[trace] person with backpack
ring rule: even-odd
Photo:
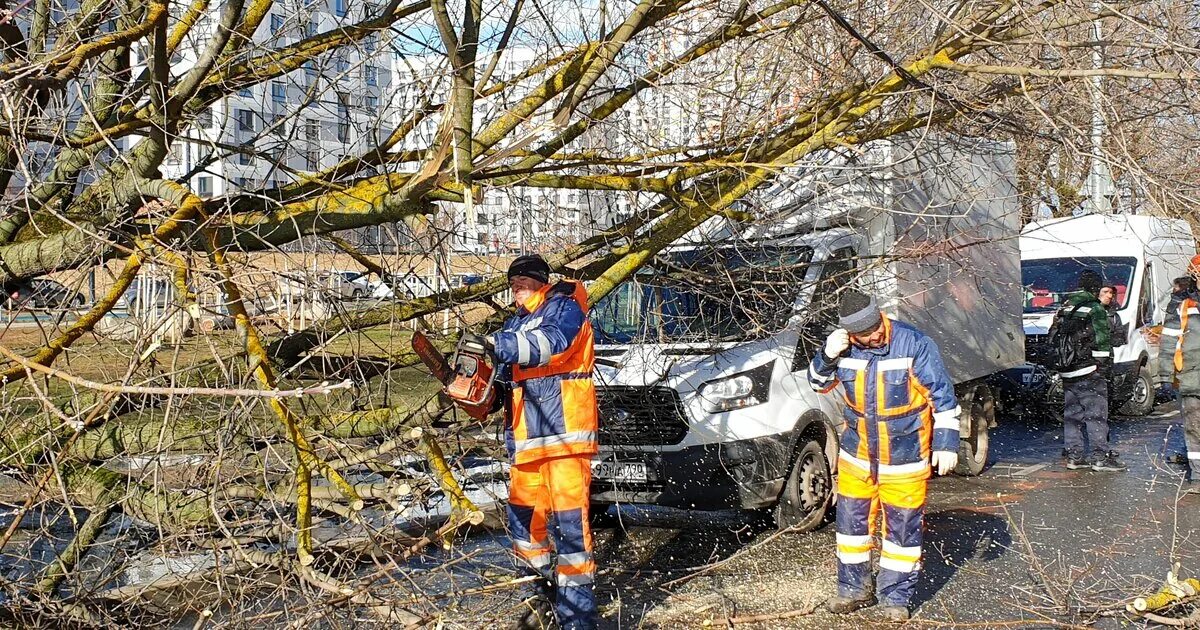
[[[1089,468],[1098,471],[1123,471],[1127,467],[1109,447],[1108,434],[1108,380],[1106,375],[1112,360],[1112,349],[1108,315],[1098,298],[1103,282],[1099,273],[1086,269],[1079,275],[1078,291],[1069,295],[1056,315],[1049,334],[1057,370],[1063,381],[1064,397],[1064,442],[1068,452],[1067,469]]]

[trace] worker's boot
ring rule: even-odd
[[[1072,449],[1067,452],[1066,468],[1073,470],[1083,469],[1092,467],[1092,462],[1087,459],[1082,452]]]
[[[1092,467],[1093,471],[1106,472],[1119,472],[1127,470],[1127,466],[1119,458],[1118,454],[1114,451],[1109,451],[1096,457]]]
[[[907,606],[895,605],[886,605],[879,607],[878,612],[879,616],[883,619],[890,622],[898,623],[907,622],[910,618],[910,612]]]
[[[835,614],[846,614],[867,607],[873,606],[878,602],[873,593],[858,597],[848,597],[840,595],[834,596],[827,600],[826,605],[829,611]]]
[[[535,594],[525,600],[521,606],[522,615],[516,626],[516,630],[556,630],[560,628],[555,615],[556,589],[548,580],[538,580]]]

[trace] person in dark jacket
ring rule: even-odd
[[[1097,297],[1103,284],[1101,276],[1091,269],[1081,272],[1078,284],[1079,290],[1068,297],[1056,315],[1055,327],[1065,327],[1072,323],[1083,324],[1090,333],[1079,338],[1084,347],[1077,348],[1075,363],[1060,369],[1064,391],[1064,442],[1068,452],[1067,468],[1074,469],[1089,467],[1097,471],[1121,471],[1127,468],[1119,459],[1117,453],[1109,448],[1108,435],[1108,383],[1105,375],[1112,361],[1112,346],[1108,315]]]
[[[1179,333],[1173,348],[1164,343],[1170,338],[1164,334],[1160,347],[1160,358],[1165,354],[1170,354],[1173,382],[1177,383],[1184,433],[1186,451],[1169,457],[1170,462],[1186,464],[1189,470],[1188,479],[1192,484],[1200,481],[1195,477],[1200,470],[1200,296],[1196,292],[1196,278],[1200,276],[1200,254],[1192,259],[1189,269],[1190,277],[1181,279],[1189,281],[1183,288],[1191,292],[1179,301],[1174,313],[1168,313],[1168,317],[1178,322]]]
[[[1179,309],[1180,304],[1189,297],[1196,297],[1195,284],[1194,280],[1186,275],[1173,280],[1172,292],[1169,297],[1159,339],[1159,350],[1157,358],[1158,393],[1156,397],[1162,400],[1170,400],[1176,397],[1174,382],[1174,351],[1178,344],[1181,328]]]
[[[1101,288],[1098,297],[1099,301],[1107,313],[1110,329],[1111,345],[1114,349],[1126,345],[1128,341],[1128,334],[1127,327],[1117,312],[1120,306],[1116,299],[1117,293],[1116,286],[1108,285]]]

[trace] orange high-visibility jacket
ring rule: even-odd
[[[497,361],[511,367],[512,396],[507,435],[509,453],[518,464],[567,455],[590,455],[597,452],[598,411],[592,374],[594,365],[594,345],[592,327],[587,318],[587,291],[581,282],[563,281],[553,285],[546,285],[509,319],[493,338]]]

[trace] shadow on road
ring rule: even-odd
[[[932,599],[954,576],[963,565],[970,561],[989,562],[1000,557],[1010,545],[1011,541],[1008,522],[1004,518],[978,511],[957,508],[927,514],[925,518],[925,528],[922,576],[912,603],[915,608]]]

